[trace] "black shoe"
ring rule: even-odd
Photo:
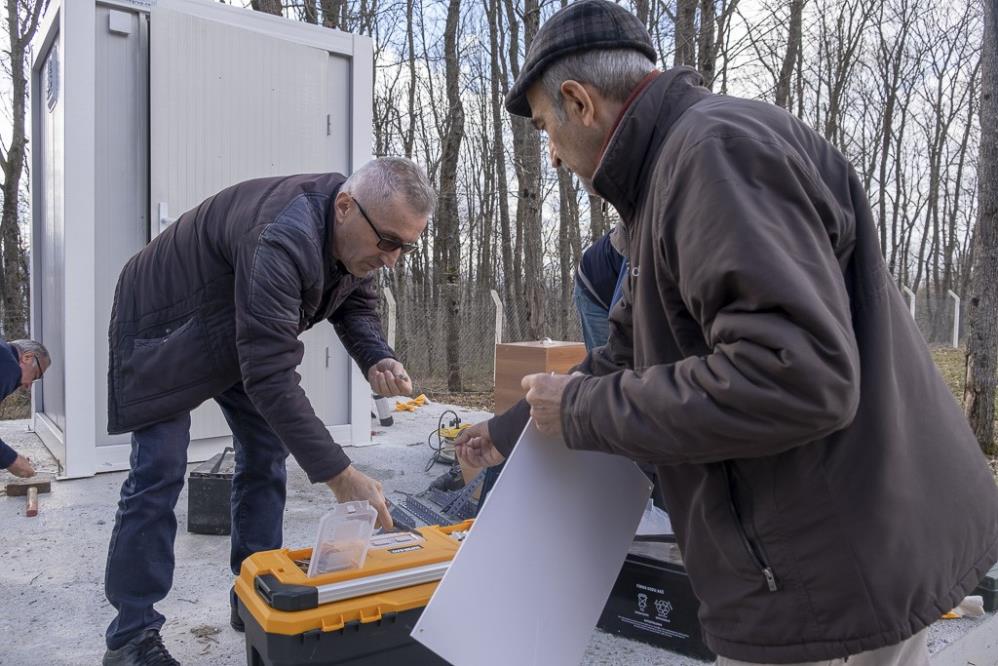
[[[103,658],[103,666],[180,666],[180,662],[173,658],[167,650],[163,643],[158,630],[154,629],[147,629],[117,650],[107,650]]]
[[[241,633],[245,632],[245,626],[243,621],[238,612],[239,606],[239,601],[233,586],[230,590],[230,626],[236,631]]]
[[[455,464],[450,467],[448,471],[436,478],[430,485],[431,488],[443,491],[453,491],[460,490],[465,485],[460,465]]]

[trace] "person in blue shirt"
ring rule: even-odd
[[[583,252],[575,276],[573,300],[579,316],[583,339],[587,351],[606,345],[609,335],[609,312],[619,299],[627,270],[627,260],[614,246],[616,226],[594,242]],[[482,507],[505,464],[486,468],[479,503]],[[464,483],[458,467],[456,466],[433,482],[436,488],[451,490],[457,488],[446,485],[450,482]],[[643,468],[647,473],[651,473],[650,468]]]
[[[579,314],[583,338],[587,351],[606,344],[609,334],[609,312],[619,296],[621,278],[624,273],[625,258],[616,250],[612,243],[613,229],[598,239],[583,252],[575,277],[573,300]]]
[[[51,363],[50,355],[43,345],[33,340],[18,340],[7,342],[0,340],[0,400],[6,398],[19,388],[29,389],[33,382],[40,380]],[[19,454],[0,439],[0,466],[16,476],[24,478],[33,476],[35,472],[30,460]]]

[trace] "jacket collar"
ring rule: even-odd
[[[593,185],[599,195],[616,208],[625,224],[629,225],[655,163],[657,154],[677,119],[692,105],[711,94],[702,84],[702,79],[696,71],[687,67],[678,67],[666,71],[652,81],[637,97],[625,111],[610,139],[594,175]]]
[[[352,276],[343,264],[337,259],[332,256],[332,240],[336,230],[335,209],[335,200],[342,187],[344,180],[337,185],[332,192],[328,200],[328,209],[326,212],[326,219],[324,239],[324,247],[327,254],[325,263],[327,285],[345,276]]]

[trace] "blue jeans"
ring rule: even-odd
[[[184,483],[191,424],[190,413],[183,413],[173,418],[133,432],[129,474],[123,485],[109,547],[105,576],[105,595],[118,613],[105,632],[108,649],[118,649],[145,629],[160,629],[166,618],[154,609],[154,604],[166,597],[172,585],[174,568],[174,547],[177,525],[174,509]],[[282,524],[286,492],[286,459],[288,451],[253,405],[240,383],[215,398],[232,430],[235,458],[231,502],[232,518],[230,568],[237,575],[242,561],[253,552],[278,548],[282,545]]]
[[[573,295],[574,303],[579,314],[584,343],[587,351],[605,345],[609,336],[609,330],[608,311],[595,301],[576,283]]]

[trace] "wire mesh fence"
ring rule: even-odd
[[[529,336],[530,324],[526,307],[515,303],[510,307],[499,291],[466,284],[461,286],[457,307],[453,308],[441,297],[435,302],[430,294],[423,294],[413,287],[403,286],[397,295],[382,289],[381,313],[384,330],[392,328],[392,317],[387,298],[395,298],[395,349],[412,376],[423,386],[441,388],[448,386],[448,335],[455,336],[461,389],[467,391],[487,391],[494,388],[494,347],[497,341],[497,314],[503,342],[509,342],[536,339]],[[966,309],[956,294],[922,289],[915,295],[912,308],[912,293],[902,293],[926,342],[932,347],[955,347],[964,345],[968,329]],[[548,284],[544,293],[543,336],[556,340],[581,341],[580,322],[570,296],[565,298],[558,285]]]
[[[547,337],[556,340],[581,341],[580,322],[569,297],[567,308],[563,303],[560,288],[544,289],[542,336],[529,336],[530,323],[526,307],[510,306],[499,295],[499,290],[460,284],[460,295],[455,306],[442,294],[436,297],[413,286],[404,285],[395,292],[382,287],[380,312],[384,330],[395,332],[394,348],[410,374],[422,386],[444,388],[450,384],[448,350],[452,348],[456,351],[458,383],[463,391],[490,391],[494,386],[494,355],[496,341],[513,342]]]

